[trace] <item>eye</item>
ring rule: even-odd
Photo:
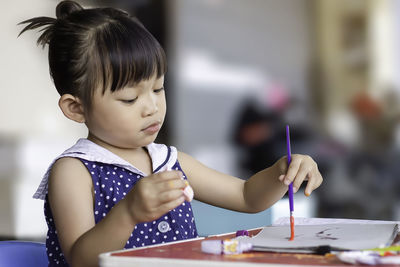
[[[156,89],[155,88],[154,93],[159,93],[163,91],[164,89],[164,87],[160,87],[162,88]]]
[[[126,99],[119,100],[122,102],[126,104],[133,104],[137,99],[137,97],[133,99],[127,99],[125,100]]]

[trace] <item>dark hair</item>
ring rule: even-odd
[[[19,24],[29,24],[21,31],[19,35],[28,30],[41,28],[42,33],[38,39],[37,44],[42,46],[49,45],[49,60],[50,72],[56,88],[60,95],[71,94],[80,98],[83,102],[86,108],[90,109],[92,96],[96,88],[102,88],[103,94],[108,87],[112,92],[150,78],[154,75],[158,78],[165,74],[167,68],[164,50],[158,42],[137,19],[125,12],[114,8],[99,8],[85,9],[77,3],[72,1],[61,1],[56,8],[57,19],[46,17],[37,17],[22,22]]]

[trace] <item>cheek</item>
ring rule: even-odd
[[[165,116],[166,110],[167,109],[166,104],[166,100],[164,95],[160,100],[159,103],[159,110],[164,113],[164,117]]]
[[[119,129],[123,131],[126,130],[130,129],[134,129],[138,127],[138,123],[139,123],[137,115],[137,111],[133,110],[129,110],[123,109],[124,110],[120,110],[117,112],[113,112],[110,116],[110,113],[107,118],[109,122],[115,129]]]
[[[103,108],[99,107],[92,110],[90,117],[90,123],[94,128],[109,130],[120,125],[122,126],[124,124],[122,119],[125,117],[123,113],[122,115],[117,113],[118,109],[116,107],[112,107],[108,106],[107,108]]]

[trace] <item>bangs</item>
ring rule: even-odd
[[[143,80],[149,79],[155,75],[158,79],[167,72],[166,56],[163,49],[156,39],[138,22],[131,18],[124,20],[119,20],[104,26],[102,30],[96,34],[97,51],[95,68],[97,68],[97,84],[102,87],[103,94],[108,88],[113,92],[128,86],[133,86]]]

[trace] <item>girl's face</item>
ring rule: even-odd
[[[148,80],[144,80],[133,87],[128,87],[112,92],[108,89],[103,95],[100,89],[94,92],[92,108],[85,117],[87,126],[89,130],[89,139],[119,148],[140,148],[154,141],[164,121],[166,110],[166,105],[165,94],[163,86],[164,82],[164,76],[157,79],[155,76]]]

